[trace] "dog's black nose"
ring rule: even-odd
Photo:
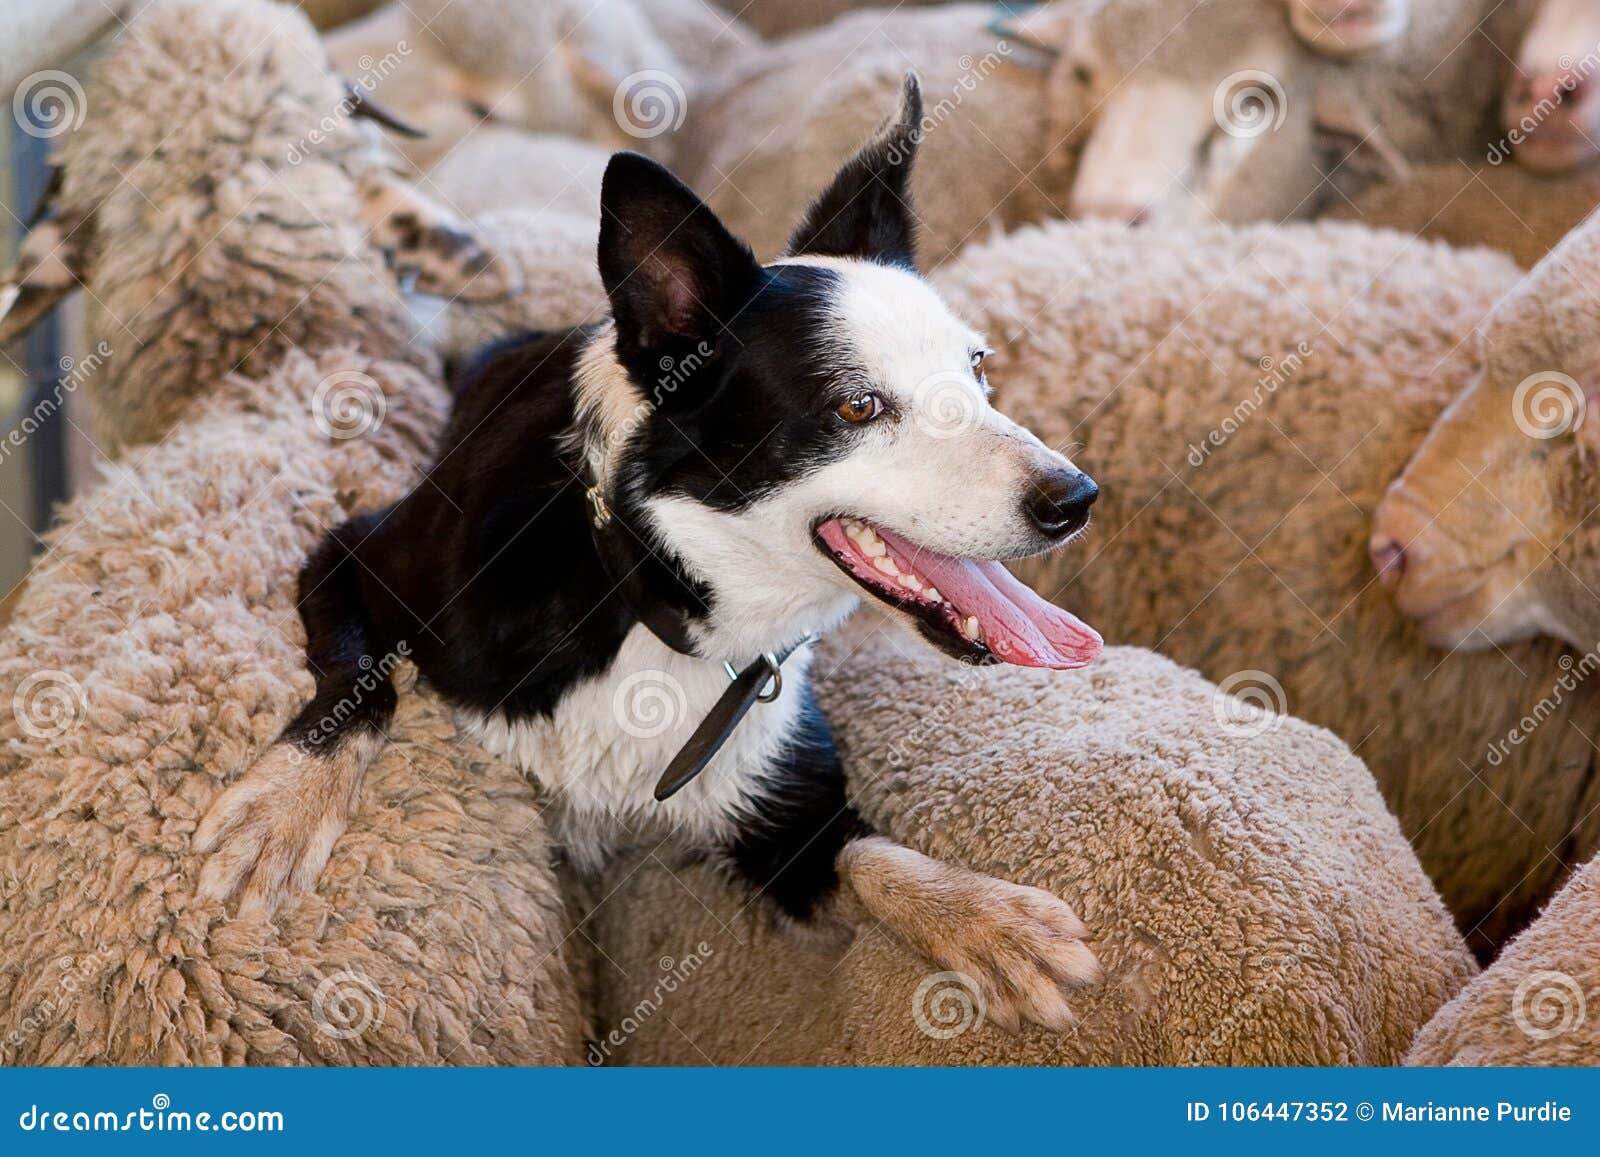
[[[1088,521],[1090,508],[1098,496],[1098,486],[1088,475],[1076,470],[1068,470],[1040,476],[1034,480],[1026,506],[1030,518],[1040,532],[1052,538],[1063,538],[1081,529]]]

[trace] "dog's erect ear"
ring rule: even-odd
[[[830,187],[815,200],[791,238],[788,249],[791,254],[859,258],[915,267],[915,218],[910,205],[909,178],[921,134],[922,106],[920,84],[914,72],[906,76],[899,109],[836,174]]]
[[[90,274],[95,236],[95,218],[66,215],[60,209],[61,169],[54,169],[47,188],[28,223],[30,232],[22,244],[16,264],[0,278],[0,343],[9,341],[27,330],[70,293],[79,288]]]
[[[613,155],[602,181],[599,270],[616,322],[619,350],[624,356],[660,349],[675,342],[706,343],[715,349],[726,324],[743,308],[760,284],[762,269],[747,246],[731,235],[714,213],[687,187],[660,164],[633,152]]]

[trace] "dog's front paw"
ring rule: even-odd
[[[981,994],[987,1019],[1014,1033],[1025,1020],[1060,1033],[1076,1022],[1067,994],[1070,989],[1097,982],[1103,973],[1097,959],[1085,942],[1086,930],[1070,906],[1053,894],[936,861],[876,836],[850,844],[841,857],[841,866],[862,905],[938,966],[969,978]]]
[[[223,901],[239,893],[238,916],[243,919],[268,919],[289,895],[313,889],[352,813],[371,745],[354,739],[334,754],[309,753],[290,743],[275,744],[241,778],[218,797],[195,832],[194,850],[209,854],[196,890],[201,899]]]

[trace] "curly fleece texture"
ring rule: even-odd
[[[1509,257],[1344,225],[1125,231],[1052,222],[976,250],[934,277],[955,308],[1003,350],[991,375],[1000,407],[1071,456],[1102,485],[1093,528],[1083,547],[1022,566],[1022,577],[1100,627],[1109,642],[1150,646],[1217,681],[1274,679],[1288,713],[1333,729],[1367,761],[1422,861],[1477,952],[1502,944],[1600,844],[1600,784],[1591,743],[1597,688],[1581,686],[1530,739],[1493,760],[1489,753],[1562,675],[1563,645],[1545,638],[1475,653],[1430,648],[1377,582],[1366,551],[1371,511],[1440,410],[1481,368],[1474,332],[1521,276]]]
[[[827,642],[817,660],[821,701],[836,729],[859,807],[888,835],[931,855],[1050,890],[1068,900],[1084,919],[1108,977],[1075,1000],[1081,1024],[1063,1037],[1032,1029],[1017,1038],[963,1016],[958,980],[937,976],[879,929],[865,928],[848,944],[774,927],[761,908],[711,874],[621,865],[606,886],[616,891],[593,919],[600,946],[598,1036],[613,1061],[631,1064],[1383,1064],[1398,1061],[1419,1026],[1476,971],[1470,956],[1361,762],[1335,736],[1297,721],[1260,715],[1233,737],[1219,729],[1214,687],[1147,650],[1114,647],[1090,669],[1067,673],[965,669],[863,615]],[[656,1001],[665,957],[681,975],[691,959],[695,969]]]
[[[325,527],[396,497],[412,477],[443,412],[440,388],[410,367],[338,350],[316,359],[295,353],[263,380],[225,382],[203,414],[67,508],[0,644],[0,699],[19,708],[0,715],[0,861],[9,873],[0,902],[0,1046],[8,1063],[547,1063],[575,1060],[581,1037],[576,993],[561,950],[566,922],[535,797],[521,776],[457,738],[448,711],[429,695],[404,694],[390,743],[368,774],[359,810],[315,893],[291,904],[276,925],[230,920],[221,906],[193,898],[202,858],[191,851],[191,835],[213,798],[272,741],[312,690],[293,593],[297,567]],[[366,438],[335,440],[318,428],[309,398],[331,373],[363,373],[386,388],[386,419]]]

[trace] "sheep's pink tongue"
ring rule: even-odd
[[[1058,669],[1081,668],[1098,658],[1103,644],[1100,635],[1072,614],[1044,600],[997,562],[959,559],[926,551],[878,527],[876,533],[897,555],[906,560],[952,604],[963,619],[976,616],[987,646],[1001,659],[1014,665]]]

